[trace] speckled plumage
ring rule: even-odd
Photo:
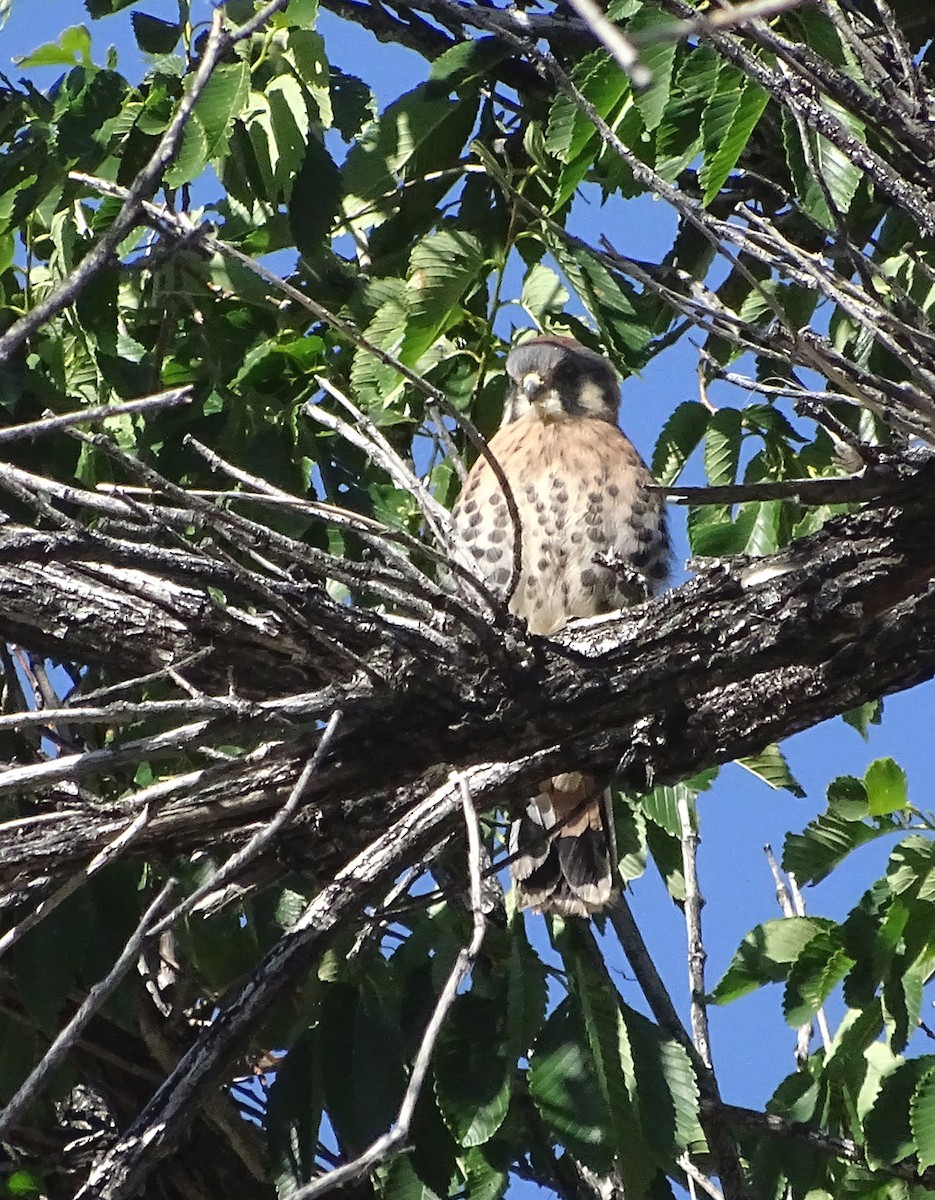
[[[664,509],[658,495],[647,490],[652,478],[633,446],[616,425],[620,389],[608,362],[570,339],[541,337],[513,349],[506,363],[510,382],[502,424],[489,445],[510,486],[520,521],[520,572],[508,606],[535,634],[552,635],[573,618],[592,616],[622,608],[660,589],[668,573],[669,544]],[[510,848],[519,854],[512,866],[522,903],[536,910],[588,916],[614,897],[613,835],[608,798],[594,778],[575,772],[546,781],[514,828]],[[454,511],[456,526],[492,587],[504,595],[512,572],[515,534],[502,491],[490,464],[481,456],[470,473]],[[550,838],[543,832],[564,821]],[[599,561],[601,557],[618,564],[617,570]]]

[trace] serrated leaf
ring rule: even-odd
[[[436,1192],[421,1180],[414,1170],[408,1155],[398,1155],[389,1165],[381,1191],[383,1200],[443,1200]]]
[[[643,811],[650,820],[673,836],[681,837],[681,825],[679,815],[679,801],[688,801],[690,814],[694,815],[694,791],[684,784],[680,783],[673,786],[660,786],[645,794],[640,799],[640,804]]]
[[[185,125],[178,153],[164,176],[168,187],[177,188],[198,178],[206,166],[208,157],[208,139],[203,124],[196,113],[192,111]]]
[[[841,714],[842,720],[847,724],[858,731],[864,740],[869,740],[869,725],[880,725],[882,721],[883,707],[883,700],[867,701],[866,703]]]
[[[618,367],[636,369],[643,365],[645,350],[651,339],[651,333],[639,318],[636,304],[639,297],[627,282],[614,276],[588,253],[579,249],[569,250],[556,240],[552,248],[558,262],[589,312],[597,323]]]
[[[327,234],[339,210],[343,192],[343,183],[341,174],[324,145],[317,137],[311,136],[308,141],[301,166],[293,181],[288,207],[290,228],[299,253],[311,258]]]
[[[705,434],[704,463],[707,480],[711,486],[729,485],[735,483],[739,461],[743,429],[743,419],[740,411],[732,408],[722,408],[709,417]]]
[[[477,996],[472,992],[457,997],[440,1032],[434,1057],[435,1092],[439,1108],[452,1134],[462,1147],[478,1146],[488,1141],[502,1124],[509,1106],[511,1090],[512,1060],[507,1060],[496,1034],[497,1026],[502,1017],[502,1007],[493,999]]]
[[[578,1158],[596,1171],[607,1172],[613,1163],[613,1146],[608,1134],[609,1116],[595,1078],[595,1067],[589,1051],[582,1018],[566,999],[549,1017],[538,1039],[531,1058],[528,1076],[529,1091],[547,1129]]]
[[[318,1050],[318,1028],[314,1027],[301,1034],[283,1060],[278,1064],[275,1078],[269,1090],[266,1111],[265,1129],[273,1179],[279,1195],[286,1195],[308,1182],[318,1171],[315,1160],[322,1109],[322,1093],[316,1065]]]
[[[699,1095],[696,1077],[686,1051],[645,1016],[623,1004],[621,1010],[632,1051],[635,1094],[644,1136],[661,1166],[677,1157],[688,1147],[703,1138],[699,1124]]]
[[[909,894],[920,899],[929,900],[935,897],[935,844],[929,839],[920,835],[911,835],[894,848],[887,865],[886,876],[891,889],[895,895]]]
[[[863,782],[851,776],[836,777],[828,786],[827,791],[828,806],[835,816],[848,821],[857,821],[865,819],[869,814],[869,804],[866,789]]]
[[[895,831],[900,827],[892,821],[869,825],[861,821],[841,818],[833,813],[826,813],[813,820],[801,834],[787,834],[784,843],[782,862],[785,870],[794,873],[800,884],[816,883],[827,876],[831,870],[856,848],[874,840],[883,834]]]
[[[535,263],[524,279],[520,301],[523,307],[540,323],[544,315],[561,312],[570,299],[569,294],[555,271],[541,263]]]
[[[243,111],[249,96],[249,68],[247,62],[239,61],[230,64],[224,63],[217,66],[197,99],[194,110],[203,126],[207,142],[206,153],[209,160],[217,157],[227,148],[231,124],[236,116]]]
[[[484,263],[483,250],[478,239],[468,232],[445,229],[428,235],[414,246],[410,258],[407,285],[411,317],[399,355],[408,366],[414,364],[460,315],[459,302],[477,278]]]
[[[582,1015],[597,1082],[610,1118],[610,1125],[616,1149],[616,1168],[621,1174],[627,1195],[637,1199],[644,1195],[655,1172],[644,1143],[644,1137],[636,1111],[637,1082],[633,1065],[633,1050],[630,1037],[615,990],[602,961],[595,960],[581,940],[578,930],[566,925],[557,941],[573,986],[573,994]]]
[[[919,1079],[910,1101],[910,1125],[918,1159],[918,1168],[920,1173],[935,1164],[935,1065]]]
[[[705,436],[710,416],[709,410],[698,401],[685,401],[678,405],[664,425],[654,449],[652,461],[652,474],[658,482],[664,485],[671,485],[677,480],[688,459]]]
[[[794,777],[778,745],[772,744],[756,755],[736,760],[739,765],[752,773],[776,790],[786,789],[798,798],[804,798],[807,794]]]
[[[464,1192],[465,1200],[501,1200],[511,1179],[508,1173],[495,1167],[487,1158],[481,1148],[477,1147],[467,1151],[459,1160],[464,1179]]]
[[[509,930],[511,937],[508,978],[505,1049],[512,1061],[526,1057],[544,1022],[548,998],[546,967],[527,941],[524,923],[521,916],[511,921]]]
[[[60,36],[58,42],[46,43],[25,56],[15,57],[13,61],[20,67],[27,67],[83,64],[91,66],[91,36],[86,26],[79,25],[66,28]]]
[[[171,53],[181,36],[181,25],[177,22],[168,21],[137,11],[130,16],[135,37],[140,50],[145,54],[158,55]]]
[[[671,182],[693,161],[702,145],[701,116],[703,108],[715,89],[721,60],[709,47],[702,45],[694,48],[686,57],[679,68],[676,81],[656,132],[656,171],[664,179]]]
[[[645,129],[650,132],[658,128],[669,100],[673,68],[677,51],[676,43],[668,38],[655,36],[662,30],[672,30],[672,18],[644,5],[628,24],[627,34],[637,40],[640,46],[639,63],[650,71],[652,79],[650,85],[634,92],[634,103],[641,116]]]
[[[820,931],[805,946],[794,962],[788,976],[783,999],[783,1013],[788,1025],[797,1028],[809,1022],[820,1009],[833,989],[844,977],[855,962],[845,951],[835,931],[830,929]]]
[[[474,124],[477,108],[476,95],[460,96],[456,102],[438,98],[437,86],[433,92],[430,85],[424,85],[411,91],[392,104],[366,129],[349,153],[342,169],[346,194],[345,209],[354,228],[370,228],[386,220],[397,204],[395,189],[400,181],[421,170],[441,170],[458,160],[459,153]]]
[[[614,59],[601,49],[584,56],[575,65],[571,77],[577,88],[603,118],[607,119],[630,89],[629,82]],[[545,139],[545,149],[553,156],[566,163],[573,161],[597,136],[595,128],[570,97],[560,94],[552,104]]]
[[[501,41],[492,37],[481,37],[457,43],[433,60],[428,78],[434,83],[447,85],[448,90],[463,87],[465,83],[478,79],[486,82],[490,74],[510,53],[509,48]]]
[[[884,815],[904,809],[908,803],[906,772],[891,758],[887,757],[873,761],[865,772],[864,781],[871,815]]]
[[[740,72],[732,67],[722,67],[717,93],[705,115],[704,141],[705,147],[705,159],[698,176],[703,189],[702,202],[706,207],[718,193],[740,157],[769,99],[768,93],[758,85],[748,80],[737,80]]]
[[[833,923],[823,919],[807,917],[792,917],[771,920],[756,926],[742,941],[724,975],[712,993],[712,1001],[719,1004],[728,1003],[766,984],[785,980],[788,976],[791,966],[811,939],[819,932],[833,927]]]
[[[901,1063],[893,1072],[883,1079],[878,1097],[864,1124],[865,1146],[869,1166],[874,1167],[893,1164],[909,1157],[916,1149],[910,1121],[910,1104],[918,1086],[935,1068],[935,1059],[930,1055]]]

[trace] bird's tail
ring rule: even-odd
[[[511,872],[516,885],[519,905],[540,913],[553,912],[565,916],[587,917],[612,903],[617,898],[616,873],[616,850],[610,793],[589,776],[575,772],[557,776],[545,782],[522,816],[513,823],[510,836]]]

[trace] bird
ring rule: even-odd
[[[617,376],[609,360],[569,337],[545,334],[519,343],[505,360],[508,383],[502,421],[488,445],[512,496],[519,536],[501,484],[485,455],[478,458],[469,473],[452,513],[455,528],[488,585],[526,625],[531,635],[552,636],[571,620],[611,612],[652,596],[662,589],[669,572],[670,545],[664,505],[645,463],[617,423],[620,395]],[[617,898],[616,855],[610,794],[605,782],[578,770],[543,781],[511,828],[509,850],[519,906],[538,912],[585,918],[608,907]]]

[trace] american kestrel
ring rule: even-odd
[[[620,398],[616,375],[607,361],[570,338],[542,335],[513,348],[505,365],[510,382],[501,426],[489,444],[512,493],[519,519],[518,572],[508,606],[535,634],[552,635],[571,619],[592,616],[627,606],[658,591],[667,576],[670,549],[665,512],[659,495],[650,491],[651,475],[637,452],[616,424]],[[591,776],[573,771],[544,782],[511,832],[512,869],[521,907],[586,917],[615,899],[615,849],[609,792]],[[453,513],[456,526],[493,590],[504,596],[513,573],[515,533],[503,492],[487,460],[480,456],[470,472]]]

